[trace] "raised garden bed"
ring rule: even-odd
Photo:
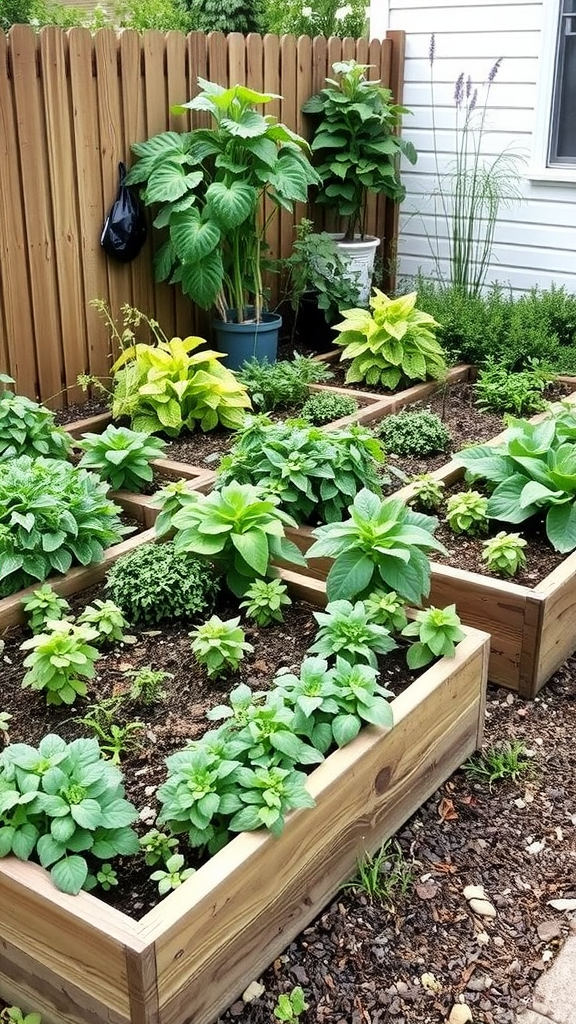
[[[389,837],[482,741],[488,638],[475,630],[467,630],[454,659],[438,661],[392,702],[394,729],[367,728],[348,746],[333,754],[309,776],[308,786],[317,801],[315,808],[292,813],[281,837],[257,833],[242,833],[181,886],[138,922],[84,892],[75,898],[57,892],[42,868],[10,858],[0,861],[0,997],[42,1013],[44,1024],[128,1024],[210,1024],[315,915],[354,870],[357,858]],[[326,602],[323,585],[286,571],[291,593],[320,607]],[[70,587],[72,572],[60,581],[59,591],[69,595],[103,578],[103,566],[77,571],[75,587]],[[4,608],[0,628],[20,621],[19,607],[13,602],[11,610]]]

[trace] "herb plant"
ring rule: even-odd
[[[370,621],[383,626],[391,633],[397,633],[402,630],[407,623],[405,603],[394,590],[387,592],[377,589],[365,599],[364,604]]]
[[[22,456],[6,463],[0,475],[0,597],[7,596],[36,581],[42,582],[53,572],[66,573],[73,563],[85,565],[102,560],[106,547],[119,541],[129,528],[123,527],[118,517],[119,509],[106,498],[107,485],[86,471],[60,460]]]
[[[34,635],[45,631],[47,620],[56,621],[62,619],[70,610],[70,606],[66,600],[57,595],[49,584],[45,584],[26,597],[22,599],[22,606],[28,621],[28,626]]]
[[[71,447],[71,436],[55,424],[54,413],[26,397],[15,394],[6,388],[2,388],[2,384],[14,383],[13,379],[0,373],[0,463],[25,455],[32,457],[43,456],[66,460]]]
[[[106,582],[106,589],[132,625],[155,626],[167,620],[193,619],[212,610],[219,587],[218,575],[205,561],[187,552],[176,552],[174,542],[168,541],[163,543],[147,544],[120,558],[109,569]]]
[[[278,997],[275,1005],[273,1011],[274,1016],[279,1020],[285,1022],[292,1022],[292,1024],[299,1024],[301,1014],[308,1009],[308,1005],[305,1000],[304,993],[300,986],[296,986],[288,993],[281,993]]]
[[[489,570],[511,576],[516,575],[521,567],[526,564],[526,557],[523,549],[527,546],[527,542],[517,533],[508,533],[501,531],[494,536],[483,542],[482,558],[486,563]]]
[[[494,412],[511,413],[517,416],[530,415],[546,408],[547,403],[541,395],[555,377],[545,368],[535,364],[524,370],[512,372],[506,367],[494,361],[490,361],[480,370],[473,388],[477,403],[481,409]]]
[[[432,511],[437,509],[441,504],[444,497],[445,485],[443,481],[436,480],[429,474],[421,474],[412,478],[412,497],[409,499],[410,503],[426,511]]]
[[[304,403],[300,411],[300,417],[315,425],[320,426],[353,414],[358,411],[358,402],[350,396],[336,394],[324,391],[312,394]]]
[[[252,694],[249,688],[242,685],[237,687],[230,700],[230,706],[220,705],[212,709],[207,716],[211,720],[223,719],[222,736],[238,759],[245,765],[263,767],[278,766],[290,768],[297,764],[308,765],[320,762],[324,758],[319,750],[305,742],[296,735],[293,712],[284,705],[280,694],[273,691],[266,696],[261,693]]]
[[[195,869],[184,867],[185,860],[183,854],[175,853],[170,856],[165,862],[165,869],[159,869],[152,873],[151,879],[158,882],[158,891],[160,895],[164,895],[173,890],[178,888],[184,881],[194,873]]]
[[[115,715],[121,699],[112,698],[108,701],[103,701],[99,704],[89,706],[85,714],[76,720],[79,724],[84,726],[98,740],[102,753],[110,757],[112,764],[119,764],[124,755],[137,750],[142,746],[142,738],[141,734],[145,727],[141,721],[133,721],[121,724],[113,719]]]
[[[353,604],[345,599],[329,602],[324,612],[314,612],[314,617],[319,625],[315,640],[308,651],[327,659],[339,655],[350,663],[363,662],[377,668],[377,654],[385,654],[397,647],[386,627],[371,620],[369,608],[360,600]]]
[[[47,631],[24,641],[20,649],[31,651],[22,663],[28,669],[21,686],[45,692],[47,705],[73,704],[78,696],[85,696],[87,692],[86,680],[95,676],[95,664],[100,655],[93,643],[98,637],[98,631],[86,625],[77,625],[66,620],[53,621],[48,619]]]
[[[285,768],[278,766],[249,768],[241,766],[236,772],[239,798],[243,805],[229,821],[229,829],[233,832],[250,831],[265,827],[275,836],[280,835],[284,828],[286,814],[289,810],[314,806],[315,801],[305,788],[307,775],[292,768]]]
[[[173,855],[178,844],[177,839],[155,828],[153,828],[139,839],[140,848],[144,854],[144,858],[146,865],[153,866],[158,863],[165,862]]]
[[[259,627],[265,627],[274,622],[283,622],[282,607],[292,603],[287,593],[287,585],[278,579],[264,580],[259,579],[254,581],[246,591],[246,599],[240,603],[239,607],[245,609],[247,617],[253,619]]]
[[[253,407],[263,413],[292,406],[298,406],[308,397],[310,383],[320,383],[329,379],[332,375],[328,367],[312,358],[295,354],[293,360],[282,360],[270,364],[266,358],[260,360],[256,358],[246,361],[237,373],[237,377],[246,387]]]
[[[278,499],[249,484],[232,482],[207,495],[191,492],[192,501],[174,515],[171,526],[176,530],[174,543],[176,552],[189,552],[208,559],[224,572],[227,585],[236,596],[243,596],[254,579],[266,577],[271,559],[284,560],[302,565],[306,562],[296,546],[287,540],[284,534],[284,525],[296,525],[293,519],[279,508]]]
[[[350,518],[341,523],[332,523],[316,528],[312,533],[317,539],[307,552],[309,558],[326,556],[334,559],[326,581],[328,600],[362,598],[383,585],[386,590],[394,590],[403,599],[417,605],[428,595],[430,587],[430,564],[426,552],[431,550],[446,551],[432,535],[438,521],[432,517],[412,511],[397,497],[382,499],[364,488],[356,496],[349,510]]]
[[[130,826],[137,819],[137,810],[125,799],[121,771],[102,759],[97,741],[93,739],[78,739],[69,743],[54,734],[41,739],[38,749],[23,743],[11,744],[0,753],[0,858],[12,853],[24,861],[34,856],[49,870],[54,884],[64,892],[76,895],[84,885],[93,859],[109,862],[117,855],[130,855],[138,852],[138,838]]]
[[[346,374],[346,383],[361,381],[374,385],[379,384],[393,391],[400,383],[429,379],[440,379],[446,374],[446,365],[443,351],[435,336],[437,322],[429,315],[415,308],[417,292],[390,299],[376,287],[369,301],[370,309],[348,309],[343,311],[344,320],[334,326],[340,333],[335,339],[335,343],[343,348],[340,360],[353,360]]]
[[[140,492],[144,483],[151,482],[153,478],[153,471],[150,462],[162,456],[165,446],[165,441],[141,431],[135,431],[125,427],[116,427],[112,423],[100,434],[86,432],[78,443],[84,454],[80,462],[80,466],[94,471],[115,490],[124,489],[133,492]]]
[[[446,503],[446,520],[455,534],[462,534],[476,535],[488,531],[488,499],[477,490],[466,490],[449,496]]]
[[[237,671],[242,660],[247,652],[253,651],[253,646],[245,641],[245,634],[239,624],[241,618],[237,617],[224,621],[214,614],[211,618],[188,634],[193,638],[192,649],[198,663],[206,667],[209,679],[216,679],[228,673]]]
[[[97,646],[116,641],[122,641],[128,624],[120,608],[111,600],[96,599],[93,605],[88,605],[76,620],[79,625],[89,625],[96,633],[94,641]]]
[[[333,324],[338,317],[339,310],[358,305],[360,296],[358,280],[359,275],[352,271],[339,252],[335,241],[327,232],[314,232],[312,221],[304,218],[296,228],[297,236],[290,256],[280,261],[280,268],[285,276],[285,289],[293,309],[297,314],[302,298],[311,293],[316,297],[318,308],[323,311],[327,325]]]
[[[402,456],[425,457],[440,452],[445,452],[450,443],[451,439],[449,432],[440,418],[431,412],[423,411],[404,411],[394,415],[385,417],[378,428],[378,433],[384,445],[386,452]]]
[[[456,612],[456,606],[452,604],[443,608],[437,608],[433,606],[425,610],[417,612],[415,620],[407,625],[402,631],[402,636],[418,637],[418,641],[411,645],[407,653],[407,661],[409,668],[414,669],[422,668],[438,657],[454,657],[455,651],[455,645],[466,636],[460,627],[461,622]]]
[[[126,671],[126,675],[132,680],[129,693],[130,699],[145,706],[151,706],[162,701],[167,696],[162,686],[166,680],[173,678],[173,674],[162,670],[154,670],[149,666],[142,666],[138,669]]]
[[[273,423],[262,417],[257,417],[249,423],[228,455],[222,459],[217,478],[217,488],[235,481],[259,487],[265,492],[276,495],[281,509],[300,523],[317,520],[320,513],[324,522],[339,521],[351,500],[362,486],[377,492],[380,488],[379,466],[383,461],[382,445],[366,428],[355,425],[340,429],[324,430],[295,422]]]

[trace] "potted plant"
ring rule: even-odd
[[[296,201],[306,202],[309,185],[319,180],[308,159],[308,143],[272,116],[260,113],[256,108],[280,97],[236,85],[228,89],[199,77],[200,94],[187,103],[173,108],[173,112],[202,111],[212,116],[212,126],[181,133],[166,131],[132,147],[138,158],[126,181],[143,186],[142,197],[145,204],[159,207],[154,227],[167,230],[168,236],[154,257],[156,279],[178,283],[190,299],[206,310],[214,305],[221,320],[215,322],[219,343],[228,355],[227,366],[234,368],[253,355],[275,359],[280,316],[264,311],[263,265],[266,248],[266,230],[271,218],[263,215],[263,198],[268,199],[273,207],[292,211]]]
[[[362,285],[361,301],[368,300],[375,254],[381,239],[366,234],[367,200],[369,193],[385,195],[395,202],[401,202],[406,192],[400,178],[399,160],[402,154],[414,165],[417,158],[414,145],[398,136],[402,115],[411,111],[392,102],[392,93],[377,80],[367,80],[366,73],[371,66],[351,60],[333,63],[332,68],[336,78],[326,80],[329,85],[304,103],[302,111],[317,118],[311,148],[318,156],[317,168],[322,184],[315,201],[335,210],[345,223],[344,233],[338,238],[338,243],[348,257],[354,259],[354,269],[360,273]]]
[[[304,217],[296,229],[297,235],[291,256],[280,262],[286,277],[285,290],[295,314],[294,331],[297,327],[308,346],[318,352],[328,352],[334,345],[334,333],[332,326],[338,318],[341,310],[359,304],[360,286],[357,273],[347,277],[347,267],[338,250],[335,240],[327,232],[313,233],[313,222]]]

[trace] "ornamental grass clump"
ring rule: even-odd
[[[143,486],[153,480],[153,471],[150,463],[163,455],[166,442],[145,432],[131,430],[125,427],[116,427],[111,423],[101,434],[93,433],[84,433],[78,445],[84,453],[79,464],[83,468],[93,470],[115,490],[123,489],[138,493],[142,491]]]
[[[71,436],[55,423],[54,413],[26,397],[14,393],[1,385],[16,383],[8,375],[0,374],[0,463],[25,455],[33,457],[42,456],[66,460],[71,447]]]
[[[131,528],[122,526],[119,516],[121,510],[107,498],[107,485],[92,474],[65,461],[40,457],[35,459],[25,455],[5,463],[0,474],[0,597],[5,597],[37,581],[42,582],[53,573],[65,573],[74,564],[88,565],[102,560],[105,548],[120,541]]]

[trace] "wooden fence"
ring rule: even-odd
[[[42,400],[55,408],[84,398],[75,381],[79,373],[108,374],[110,344],[106,328],[89,302],[95,297],[107,300],[115,316],[126,302],[156,318],[168,335],[208,331],[210,317],[193,308],[176,287],[154,284],[152,268],[153,232],[137,260],[125,266],[108,259],[99,246],[102,223],[117,190],[119,159],[130,163],[130,144],[167,129],[186,130],[196,123],[170,113],[170,106],[195,96],[198,75],[223,84],[243,83],[283,96],[267,109],[304,135],[309,129],[301,112],[302,102],[321,88],[334,60],[353,58],[376,66],[373,73],[392,89],[396,100],[401,102],[404,35],[392,31],[384,41],[239,35],[170,33],[99,30],[94,36],[84,29],[43,28],[38,35],[28,26],[14,26],[7,35],[0,31],[0,370],[15,377],[19,392]],[[370,205],[369,231],[386,237],[389,252],[396,236],[396,209],[381,198]],[[282,211],[269,234],[273,255],[289,255],[294,235],[294,217]],[[302,207],[296,211],[296,220],[308,212]]]

